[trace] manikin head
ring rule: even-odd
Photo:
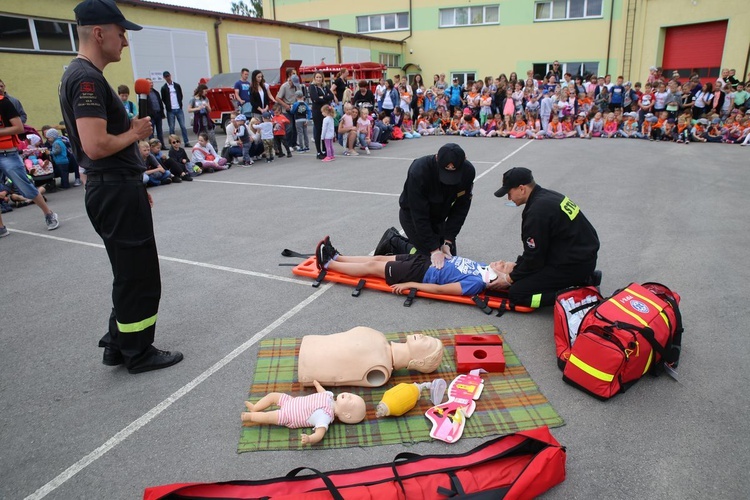
[[[364,419],[366,412],[366,405],[364,400],[360,396],[350,393],[345,392],[339,394],[334,401],[334,414],[341,422],[349,424],[355,424],[360,422]]]
[[[436,370],[442,360],[443,352],[443,344],[439,339],[421,334],[408,335],[406,341],[406,345],[409,351],[409,361],[406,369],[419,371],[423,373],[430,373]]]

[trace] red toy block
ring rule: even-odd
[[[500,335],[491,334],[489,335],[456,335],[454,338],[455,345],[502,345],[503,341]]]
[[[505,366],[505,360],[502,345],[494,345],[464,346],[458,345],[455,347],[456,363],[458,373],[467,373],[474,369],[482,368],[489,372],[504,372]]]

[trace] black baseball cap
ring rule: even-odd
[[[454,143],[447,143],[440,148],[437,154],[437,161],[439,173],[439,179],[441,183],[448,185],[456,185],[461,181],[462,175],[461,169],[466,157],[465,153],[461,147]],[[452,169],[446,169],[450,164],[454,165]]]
[[[116,24],[127,30],[139,31],[143,28],[136,24],[126,20],[124,16],[117,6],[114,0],[84,0],[74,8],[77,25],[82,26]]]
[[[531,170],[523,167],[515,167],[510,169],[503,174],[503,183],[501,188],[497,190],[494,194],[497,197],[504,197],[508,192],[511,189],[519,186],[528,184],[534,181]]]
[[[168,71],[164,71],[163,73],[163,77],[171,76],[170,72]]]

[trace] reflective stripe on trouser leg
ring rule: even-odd
[[[540,293],[541,294],[536,294],[532,295],[530,305],[531,308],[539,308],[541,304],[542,294]]]
[[[155,325],[157,318],[157,314],[138,322],[132,323],[122,323],[118,321],[117,324],[118,330],[122,333],[137,333],[141,332],[151,326]]]

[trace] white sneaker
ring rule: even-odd
[[[45,214],[45,220],[47,227],[48,230],[53,230],[59,227],[59,222],[58,217],[56,213],[52,212],[53,213]]]
[[[369,147],[365,147],[365,151],[367,155],[370,155],[370,151]]]

